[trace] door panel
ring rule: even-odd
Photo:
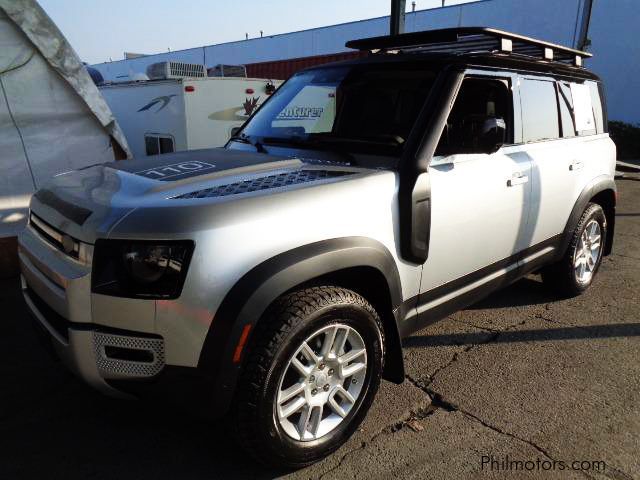
[[[429,258],[424,265],[420,291],[425,292],[511,256],[528,247],[531,241],[527,223],[532,184],[530,158],[518,147],[504,147],[493,155],[479,154],[462,154],[434,158],[430,167],[431,194],[432,202]]]
[[[543,142],[529,145],[528,152],[533,164],[531,208],[529,221],[533,245],[539,243],[563,232],[570,214],[584,184],[586,155],[580,138],[559,140]]]

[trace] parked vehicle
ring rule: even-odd
[[[257,108],[283,82],[240,77],[207,77],[203,66],[200,78],[192,76],[197,72],[187,64],[176,62],[166,62],[166,69],[155,68],[159,73],[152,80],[121,82],[101,85],[100,90],[120,124],[136,158],[180,151],[224,146],[231,136],[233,129],[242,125]],[[163,66],[154,64],[149,67]]]
[[[494,29],[462,28],[359,40],[347,44],[356,49],[377,51],[366,58],[313,68],[294,75],[251,118],[225,148],[168,154],[158,158],[93,167],[57,177],[31,201],[31,223],[19,239],[25,300],[59,356],[88,383],[106,393],[187,397],[210,414],[227,415],[240,442],[261,462],[292,467],[307,465],[338,449],[362,422],[383,378],[399,383],[404,380],[402,338],[531,272],[541,271],[544,281],[564,295],[579,295],[592,284],[603,256],[611,253],[615,218],[615,148],[608,135],[603,89],[599,79],[581,66],[585,53]]]

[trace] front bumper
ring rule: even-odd
[[[88,384],[102,392],[114,396],[129,396],[110,384],[123,380],[141,380],[152,379],[159,375],[165,366],[164,339],[159,335],[129,331],[95,324],[91,316],[90,266],[66,258],[64,254],[40,237],[36,231],[27,227],[19,239],[19,256],[23,297],[39,329],[58,358],[73,372]]]

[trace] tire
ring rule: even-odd
[[[266,465],[288,468],[301,468],[324,458],[345,443],[363,420],[378,390],[383,367],[383,331],[379,315],[363,297],[352,291],[332,286],[323,286],[299,290],[280,297],[267,311],[254,332],[236,394],[230,420],[239,443],[255,458]],[[310,408],[308,403],[291,416],[281,419],[280,415],[297,402],[321,402],[330,396],[337,407],[327,404],[321,410],[324,417],[320,417],[318,407]],[[337,351],[359,356],[339,367],[333,353],[323,354],[324,343],[338,346],[344,337],[344,347],[336,347]],[[287,389],[305,388],[300,394],[285,402],[283,391]],[[307,358],[310,354],[302,347],[305,340],[321,361],[314,363]],[[317,375],[305,375],[293,360],[294,354],[308,373],[310,367]],[[301,428],[301,419],[308,410],[310,414],[308,428]],[[342,395],[346,389],[354,402],[349,402]],[[334,332],[335,340],[329,342],[330,332]],[[344,417],[337,416],[337,409],[341,409]],[[346,376],[351,370],[356,371],[350,378]]]
[[[571,240],[563,258],[558,262],[548,266],[542,270],[542,276],[543,282],[565,297],[571,297],[579,295],[586,291],[593,282],[601,263],[607,236],[607,223],[605,213],[600,205],[593,203],[589,203],[582,215],[572,235]],[[580,275],[580,270],[576,263],[583,252],[587,250],[595,252],[593,248],[589,250],[589,243],[583,251],[584,243],[584,236],[589,237],[592,229],[599,230],[599,241],[596,255],[591,254],[591,259],[584,264],[588,274]],[[591,247],[595,246],[596,242],[592,242]],[[597,223],[597,228],[593,226]]]

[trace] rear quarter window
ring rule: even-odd
[[[596,82],[588,82],[590,90],[592,101],[593,112],[595,121],[596,130],[598,134],[603,133],[607,131],[606,127],[605,112],[604,114],[603,99],[601,93],[600,85]]]

